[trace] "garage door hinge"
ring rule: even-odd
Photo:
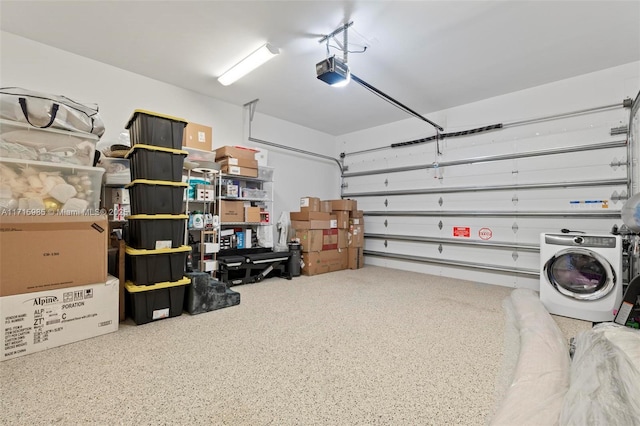
[[[442,206],[443,204],[443,199],[441,196],[438,201],[439,206]]]
[[[388,207],[388,199],[385,199],[384,203],[385,207]]]
[[[441,231],[443,227],[443,222],[441,221],[439,221],[438,226]]]
[[[343,182],[341,186],[341,188],[348,188],[348,182]]]
[[[615,170],[619,167],[626,166],[627,164],[627,163],[626,159],[624,159],[618,160],[618,159],[614,157],[611,162],[610,165],[613,170]]]
[[[512,254],[512,257],[515,262],[517,260],[519,256],[517,252],[518,251],[514,251]]]
[[[386,240],[385,239],[384,244],[385,248],[388,247],[388,241]]]
[[[388,186],[388,179],[385,179],[384,183],[385,187]]]
[[[518,195],[514,195],[512,198],[512,203],[515,205],[517,205],[519,201],[518,197],[516,196]]]
[[[385,227],[388,227],[388,221],[389,220],[385,219],[384,224]]]
[[[518,233],[517,232],[519,229],[518,224],[514,222],[512,226],[512,229],[514,233]]]
[[[438,249],[439,253],[442,253],[443,249],[443,248],[442,244],[439,244]]]

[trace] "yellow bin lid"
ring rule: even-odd
[[[171,116],[159,113],[149,111],[141,109],[135,109],[130,119],[127,124],[126,129],[130,128],[133,122],[137,117],[138,115],[142,114],[156,117],[161,118],[172,120],[172,121],[183,122],[185,126],[189,122],[185,119]]]
[[[191,283],[191,279],[187,277],[183,277],[183,278],[177,281],[169,282],[162,282],[151,285],[136,285],[130,281],[126,281],[124,286],[128,292],[132,293],[150,291],[167,288],[190,284]]]
[[[175,215],[163,214],[150,215],[146,214],[139,214],[137,215],[127,216],[127,219],[131,219],[152,220],[160,219],[169,220],[181,220],[188,219],[188,215],[184,214]]]
[[[124,186],[125,188],[129,188],[137,184],[140,185],[148,185],[167,186],[184,187],[188,187],[188,184],[185,182],[161,181],[157,180],[137,179]]]
[[[129,158],[133,153],[136,149],[152,151],[156,151],[165,152],[178,155],[182,155],[186,156],[190,154],[188,151],[169,148],[158,146],[149,145],[143,144],[136,144],[126,153],[124,158]]]
[[[132,256],[145,255],[170,254],[182,252],[186,252],[191,251],[191,246],[183,245],[177,248],[167,248],[147,250],[145,249],[135,249],[125,245],[125,253]]]

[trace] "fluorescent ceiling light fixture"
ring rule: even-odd
[[[242,77],[255,69],[274,57],[279,54],[279,49],[268,43],[266,43],[235,65],[221,75],[218,80],[222,85],[227,86],[233,83]]]

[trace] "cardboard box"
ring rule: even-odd
[[[205,151],[213,151],[212,131],[212,127],[207,126],[200,124],[189,122],[185,128],[183,135],[183,139],[182,146],[198,149]]]
[[[364,223],[364,219],[362,218],[357,217],[353,217],[349,219],[349,225],[363,225]]]
[[[349,239],[348,243],[349,247],[364,247],[364,225],[352,225],[349,230],[348,239]]]
[[[245,222],[253,222],[257,223],[261,221],[260,212],[260,207],[245,207]]]
[[[336,216],[337,224],[337,228],[342,229],[348,229],[349,227],[349,212],[347,211],[336,211],[332,214]]]
[[[228,222],[244,222],[244,201],[237,201],[221,200],[220,203],[220,215],[219,213],[221,223]]]
[[[104,282],[67,288],[58,288],[24,294],[17,294],[0,297],[0,320],[3,325],[0,332],[3,346],[0,360],[6,360],[117,331],[119,323],[119,279],[109,275]]]
[[[255,156],[256,150],[250,148],[234,146],[225,146],[216,149],[216,162],[226,157],[239,158],[255,160]]]
[[[348,246],[348,230],[344,229],[338,229],[338,249],[346,249]]]
[[[291,228],[295,230],[323,229],[331,229],[331,222],[328,220],[312,220],[308,221],[291,221]]]
[[[333,212],[338,211],[349,211],[353,210],[354,200],[346,199],[343,199],[339,200],[331,200],[332,206],[332,210]]]
[[[316,212],[320,211],[320,199],[316,197],[302,197],[300,200],[300,211],[316,211]]]
[[[226,157],[218,161],[221,167],[230,166],[237,166],[250,168],[254,169],[258,169],[258,164],[257,160],[241,158]]]
[[[331,213],[332,211],[332,204],[331,200],[322,200],[321,202],[320,211],[322,212]]]
[[[0,216],[0,296],[28,293],[106,282],[108,265],[107,249],[109,236],[108,219],[106,214],[92,216],[88,215],[75,216],[57,215],[29,216]]]
[[[348,254],[347,250],[329,250],[325,251],[304,253],[303,257],[304,265],[301,272],[305,275],[314,275],[346,269],[348,265]]]
[[[364,217],[364,213],[363,210],[352,210],[350,213],[350,217],[353,218],[362,218]]]
[[[299,240],[302,247],[302,252],[316,252],[326,250],[334,250],[338,248],[339,235],[337,229],[327,229],[323,230],[296,230],[295,237]]]
[[[364,256],[362,247],[350,247],[347,249],[348,253],[348,269],[359,269],[364,267]]]
[[[125,221],[127,217],[131,215],[131,204],[114,204],[112,212],[112,221]]]
[[[301,212],[290,212],[290,220],[295,221],[323,220],[330,220],[330,215],[329,213],[313,211],[303,211]]]
[[[127,188],[113,188],[112,191],[112,203],[117,204],[130,204],[130,200],[129,191]]]
[[[221,167],[221,172],[229,175],[233,175],[249,177],[258,177],[258,172],[257,168],[252,168],[237,166],[227,165]]]

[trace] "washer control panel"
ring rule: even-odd
[[[545,242],[548,244],[579,247],[598,248],[616,248],[616,238],[613,236],[580,235],[557,234],[545,234]]]

